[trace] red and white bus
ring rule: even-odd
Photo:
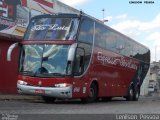
[[[19,45],[21,53],[20,52],[19,67],[19,72],[17,84],[18,92],[22,94],[38,95],[43,97],[46,102],[53,101],[59,98],[64,99],[79,98],[83,101],[94,102],[97,98],[108,99],[118,96],[120,97],[124,97],[128,100],[138,100],[140,93],[140,88],[148,71],[150,63],[150,50],[146,47],[124,35],[112,29],[104,24],[100,21],[82,13],[83,14],[64,14],[47,15],[40,15],[32,18],[25,34],[24,39],[22,42],[14,44],[8,49],[8,60],[10,60],[13,48]]]

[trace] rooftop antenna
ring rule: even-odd
[[[109,21],[104,19],[105,9],[103,7],[102,11],[103,17],[102,22],[104,23]]]
[[[157,60],[157,44],[155,47],[155,63]]]
[[[104,8],[102,9],[103,19],[102,19],[104,22],[104,15],[105,9]]]

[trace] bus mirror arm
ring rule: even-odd
[[[76,44],[78,43],[74,43],[74,45],[73,43],[69,49],[68,55],[68,59],[66,60],[73,62],[74,60],[76,49],[78,45]]]
[[[11,61],[11,56],[13,49],[17,47],[19,44],[20,43],[15,43],[13,44],[9,47],[9,48],[7,52],[7,61]]]

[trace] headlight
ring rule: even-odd
[[[28,83],[24,81],[20,80],[19,79],[17,83],[21,85],[27,85]]]
[[[72,85],[67,83],[62,83],[60,84],[55,84],[55,87],[61,88],[66,87],[68,87]]]

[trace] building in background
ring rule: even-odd
[[[79,13],[79,11],[60,2],[56,0],[0,0],[0,94],[7,93],[13,93],[11,94],[17,93],[16,90],[17,73],[19,52],[18,48],[13,51],[12,62],[7,62],[6,58],[7,54],[8,47],[15,42],[18,42],[22,40],[25,30],[26,32],[26,27],[28,26],[30,18],[36,15],[45,14],[51,14],[59,12],[68,13]]]
[[[149,70],[145,78],[141,87],[140,95],[145,96],[143,95],[148,95],[149,91],[148,92],[148,88],[150,77],[150,70]]]

